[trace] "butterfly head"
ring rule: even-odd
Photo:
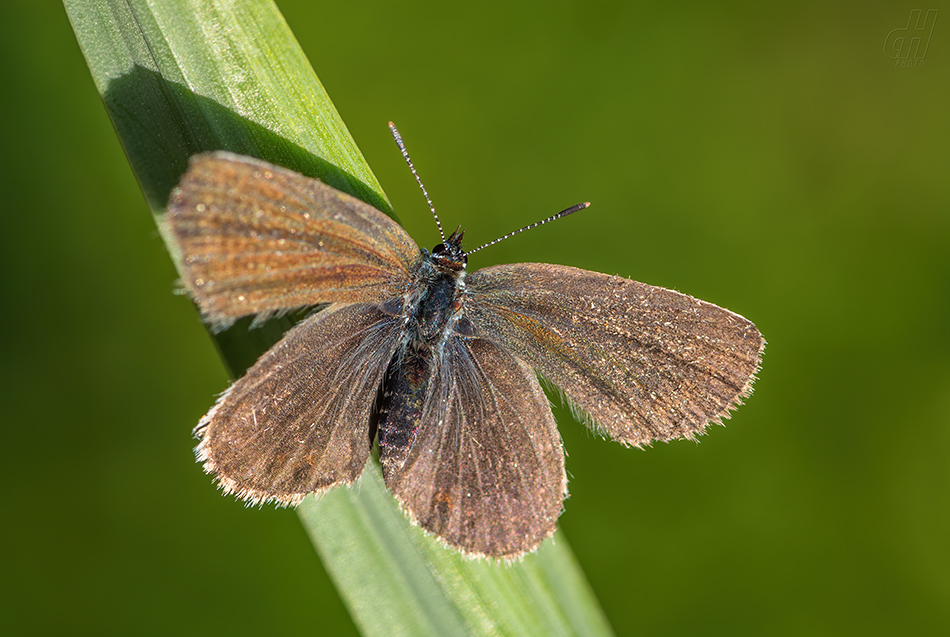
[[[435,267],[441,271],[448,273],[452,272],[456,273],[464,270],[467,264],[467,256],[461,245],[465,231],[458,227],[445,241],[445,242],[434,247],[430,256],[431,261]]]

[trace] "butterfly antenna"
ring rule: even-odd
[[[523,232],[567,216],[590,206],[590,202],[585,202],[573,206],[562,211],[552,216],[519,229],[472,250],[465,251],[466,256],[498,243],[511,237]]]
[[[428,204],[431,212],[436,221],[443,244],[447,243],[440,220],[436,212],[433,204],[421,179],[417,173],[411,160],[404,143],[398,130],[391,120],[388,124],[392,135],[396,143],[423,193]]]

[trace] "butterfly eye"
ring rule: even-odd
[[[461,250],[459,243],[452,241],[458,235],[454,234],[449,238],[448,244],[439,244],[434,247],[431,254],[433,262],[440,264],[442,267],[456,271],[463,270],[467,265],[467,254]]]

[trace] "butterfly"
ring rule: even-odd
[[[305,496],[355,481],[365,469],[375,442],[385,483],[412,521],[465,554],[510,560],[531,551],[554,532],[567,492],[564,454],[556,424],[539,376],[557,387],[583,421],[607,437],[629,447],[696,436],[736,407],[750,391],[766,343],[752,322],[723,308],[668,289],[567,266],[531,263],[492,266],[469,273],[461,229],[449,234],[431,252],[420,248],[397,223],[373,207],[319,181],[250,157],[217,152],[196,155],[171,195],[163,220],[185,287],[212,328],[220,331],[246,315],[260,318],[309,305],[323,308],[301,321],[228,388],[196,428],[198,460],[224,491],[251,503],[298,504]],[[394,125],[391,132],[436,215]],[[587,207],[581,203],[529,228]]]

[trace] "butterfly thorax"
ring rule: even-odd
[[[409,306],[406,310],[407,328],[405,343],[408,348],[413,349],[436,347],[440,350],[448,334],[460,313],[467,259],[461,247],[461,242],[464,231],[456,230],[444,243],[436,246],[431,253],[423,251],[423,261],[419,269],[417,282]]]

